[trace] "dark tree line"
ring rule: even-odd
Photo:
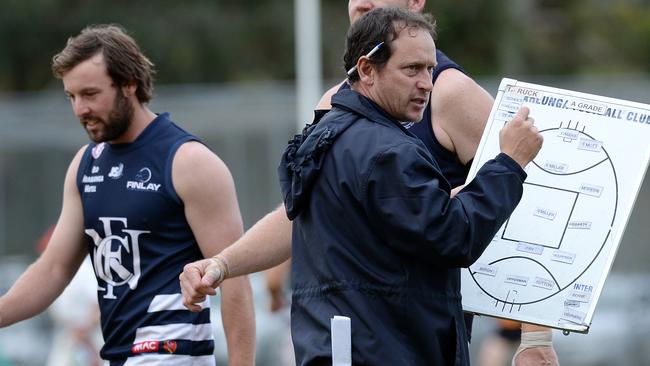
[[[42,89],[54,83],[50,70],[50,57],[64,46],[66,39],[90,23],[120,23],[128,29],[158,67],[157,83],[205,83],[259,80],[291,80],[294,76],[294,39],[293,0],[191,0],[179,2],[174,0],[0,0],[0,92]],[[587,72],[650,72],[650,0],[607,1],[603,0],[429,0],[427,8],[437,19],[439,34],[437,45],[474,75],[525,74],[567,74]],[[344,76],[340,64],[345,32],[348,25],[346,2],[339,0],[321,0],[324,77],[330,79]]]

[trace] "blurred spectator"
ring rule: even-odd
[[[283,365],[291,366],[295,364],[295,359],[292,341],[291,342],[290,313],[290,304],[288,300],[287,291],[290,291],[286,285],[289,280],[291,267],[291,258],[277,266],[269,269],[265,272],[266,288],[270,298],[269,310],[276,316],[280,318],[285,326],[283,334],[277,336],[282,337],[279,355]]]
[[[478,355],[478,366],[500,366],[509,365],[512,358],[520,342],[521,336],[521,323],[515,321],[503,319],[497,319],[496,327],[493,332],[485,337],[481,343]]]
[[[286,289],[285,285],[289,279],[289,275],[291,267],[291,258],[277,266],[269,269],[265,272],[266,286],[270,299],[270,311],[275,313],[288,305],[287,294],[285,293]]]

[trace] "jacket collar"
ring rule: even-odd
[[[331,103],[333,107],[337,107],[360,115],[369,120],[378,123],[391,126],[395,125],[409,135],[412,135],[401,123],[388,114],[385,110],[372,100],[351,89],[342,89],[332,96]]]
[[[332,98],[333,109],[325,115],[320,122],[306,126],[301,134],[296,135],[289,142],[278,168],[279,179],[284,201],[284,205],[288,218],[292,220],[299,215],[302,210],[308,203],[312,188],[320,173],[324,159],[329,152],[331,146],[342,133],[359,119],[364,119],[393,128],[399,128],[407,135],[414,136],[398,122],[389,116],[384,110],[371,100],[353,90],[346,89],[338,91]]]

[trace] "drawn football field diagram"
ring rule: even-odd
[[[631,111],[650,110],[650,106],[503,79],[476,158],[470,172],[470,178],[484,162],[498,154],[498,131],[523,104],[529,107],[544,141],[542,150],[526,168],[527,176],[521,201],[479,260],[462,274],[463,304],[466,311],[529,322],[579,332],[588,332],[597,300],[612,262],[650,158],[650,124],[630,122],[616,118],[616,110],[622,111],[622,105]],[[631,158],[628,151],[632,144],[640,154]]]
[[[556,294],[574,282],[592,263],[604,247],[614,220],[618,193],[615,170],[605,149],[578,150],[586,141],[598,146],[598,141],[581,131],[571,129],[568,122],[566,128],[561,127],[540,131],[544,137],[544,148],[529,167],[524,193],[518,206],[504,226],[497,240],[500,245],[511,245],[513,250],[522,254],[498,259],[487,265],[494,266],[497,262],[504,282],[515,284],[523,283],[521,278],[507,278],[509,273],[516,273],[515,268],[526,266],[534,289],[523,294],[515,289],[497,289],[494,281],[484,281],[483,272],[471,271],[472,277],[479,287],[503,304],[521,305],[542,300]],[[547,151],[553,151],[553,155],[559,155],[568,160],[554,161]],[[589,243],[588,247],[575,247],[582,241]],[[576,240],[579,235],[582,240]]]

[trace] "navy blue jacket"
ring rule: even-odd
[[[353,365],[467,365],[469,360],[460,291],[460,267],[467,267],[477,259],[520,200],[525,173],[511,158],[503,154],[486,163],[466,188],[453,199],[448,196],[451,188],[424,144],[374,103],[352,90],[340,90],[332,99],[333,109],[318,123],[308,127],[291,141],[285,152],[279,169],[280,181],[288,217],[293,220],[292,247],[293,268],[292,334],[298,365],[331,365],[330,318],[336,314],[352,318]]]

